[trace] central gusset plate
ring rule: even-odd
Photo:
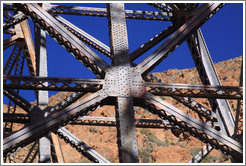
[[[146,89],[144,85],[144,81],[141,76],[141,72],[136,68],[121,66],[114,66],[106,70],[105,81],[103,88],[104,92],[109,96],[120,97],[141,97],[145,95]]]

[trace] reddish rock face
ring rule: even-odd
[[[187,163],[192,157],[188,149],[184,148],[183,148],[180,146],[171,146],[167,147],[159,147],[153,151],[151,155],[154,162],[159,163]]]

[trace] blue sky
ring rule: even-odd
[[[213,61],[218,62],[237,57],[243,54],[243,4],[232,3],[234,4],[227,4],[217,13],[201,27],[205,39]],[[48,67],[48,76],[53,77],[87,78],[94,78],[95,76],[71,55],[51,38],[47,34],[47,45]],[[127,27],[129,43],[129,51],[130,53],[157,34],[165,29],[165,28],[172,23],[161,21],[152,21],[127,19]],[[64,15],[60,15],[80,28],[109,46],[108,27],[108,23],[107,18],[103,17],[77,16]],[[192,59],[186,43],[185,42],[167,58],[152,72],[162,72],[173,68],[182,69],[195,67]],[[137,10],[158,11],[158,10],[146,4],[138,4],[131,3],[125,4],[125,8],[131,10]],[[100,7],[106,7],[106,3],[100,4],[71,4],[67,3],[61,5],[77,6]],[[27,100],[31,101],[35,100],[33,92],[25,91],[21,91],[21,93]],[[160,44],[159,44],[134,62],[140,62],[153,52]],[[8,48],[4,53],[3,60],[3,64],[5,64],[12,48]],[[106,61],[111,64],[110,60],[103,55],[95,51],[99,55]],[[25,66],[23,75],[29,75],[26,67]],[[31,31],[33,31],[33,23],[29,20]],[[9,37],[7,34],[2,37],[5,39]],[[4,96],[4,103],[9,102]],[[56,93],[58,92],[50,92],[50,96]]]

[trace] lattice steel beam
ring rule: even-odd
[[[22,39],[17,35],[14,35],[9,38],[4,40],[3,43],[3,50],[5,50],[10,47],[14,45],[16,45],[20,43]]]
[[[115,118],[105,117],[93,117],[85,116],[80,118],[79,118],[75,121],[73,121],[69,124],[76,125],[85,125],[102,126],[116,126],[116,120]],[[164,120],[148,119],[135,119],[135,126],[138,128],[160,128],[169,129],[174,127],[168,122]]]
[[[5,81],[4,86],[5,89],[20,89],[39,90],[43,90],[64,91],[70,91],[91,92],[95,92],[99,90],[101,88],[97,86],[104,84],[104,80],[98,79],[89,79],[67,78],[51,77],[47,77],[27,76],[20,76],[22,77],[14,76],[9,76],[5,75],[4,74],[3,79]],[[20,82],[20,84],[17,83]],[[84,85],[87,84],[86,86]],[[91,86],[94,85],[96,86]]]
[[[35,141],[31,147],[28,153],[23,162],[24,163],[32,163],[36,156],[37,156],[38,152],[38,146],[39,148],[38,143],[38,141]]]
[[[176,108],[156,97],[150,94],[146,94],[146,98],[147,102],[143,102],[145,108],[147,108],[155,114],[156,114],[161,118],[165,120],[168,120],[171,124],[176,125],[181,129],[189,133],[204,142],[209,143],[214,147],[223,151],[224,152],[229,154],[236,158],[240,159],[241,161],[242,157],[243,149],[242,144],[241,144],[224,134],[206,125],[205,123],[201,122],[194,118],[184,113],[180,110]]]
[[[3,70],[3,74],[5,75],[9,75],[11,72],[16,62],[16,60],[18,56],[20,48],[19,49],[20,45],[15,45],[8,59],[8,60],[5,65]]]
[[[80,115],[82,116],[87,114],[88,112],[92,111],[99,105],[101,100],[107,97],[102,91],[99,91],[87,97],[76,103],[71,104],[71,105],[64,109],[58,112],[56,112],[47,117],[43,118],[40,115],[39,119],[35,122],[27,125],[25,127],[18,131],[5,138],[3,142],[3,152],[6,156],[9,152],[17,150],[18,147],[21,147],[47,134],[49,131],[54,130],[59,126],[62,126],[69,122],[69,121],[73,119],[74,120]]]
[[[90,160],[97,163],[110,163],[109,161],[94,150],[85,143],[78,138],[69,131],[63,127],[57,130],[56,133],[60,138],[65,140],[65,142],[67,142],[74,148]]]
[[[30,119],[28,114],[23,114],[13,113],[15,114],[11,113],[3,113],[3,122],[9,122],[22,123],[26,123],[30,122]]]
[[[147,91],[155,95],[162,96],[178,96],[187,97],[208,98],[214,98],[233,99],[242,99],[243,97],[243,87],[227,86],[198,85],[186,84],[175,84],[161,83],[145,82],[146,87],[150,87],[151,88]]]
[[[193,98],[186,97],[170,96],[173,98],[189,108],[190,109],[197,113],[201,116],[206,118],[207,119],[212,121],[217,120],[215,119],[216,115],[216,114],[207,108],[203,106],[199,103],[192,99]],[[163,83],[163,81],[157,77],[152,74],[150,74],[146,77],[147,81],[149,81]],[[213,117],[213,118],[211,117],[212,115]]]
[[[8,19],[4,21],[3,26],[3,30],[6,30],[10,28],[10,27],[15,25],[21,22],[26,19],[28,18],[22,13],[19,13],[15,15]]]
[[[18,54],[16,58],[16,63],[15,68],[14,75],[21,76],[23,71],[25,56],[23,52],[23,49],[21,45],[18,51]],[[8,113],[11,114],[15,114],[16,108],[16,103],[11,100],[9,100],[8,109]],[[11,122],[6,122],[4,128],[5,132],[8,133],[12,132],[13,123]],[[19,84],[20,82],[21,81],[17,81],[16,84]],[[17,95],[19,92],[19,90],[16,90]]]
[[[30,109],[32,108],[32,105],[22,97],[14,91],[9,89],[10,90],[3,90],[3,94],[8,97],[8,98],[14,102],[24,110],[28,113],[30,113]]]
[[[190,163],[200,163],[213,149],[213,148],[210,144],[206,144],[189,162]]]
[[[242,126],[243,128],[243,100],[238,100],[237,103],[236,113],[235,120],[235,125],[233,137],[235,137],[237,135],[238,131],[241,131],[243,134]],[[239,86],[243,86],[243,60],[242,58],[241,71],[239,83]],[[241,115],[241,119],[240,117]]]
[[[73,79],[38,77],[26,77],[4,76],[4,88],[22,88],[40,90],[66,90],[77,91],[53,107],[47,107],[42,111],[39,107],[34,107],[20,96],[10,89],[3,91],[6,95],[28,111],[32,110],[31,117],[38,112],[38,120],[33,120],[22,129],[4,139],[4,155],[14,152],[18,147],[22,147],[46,135],[51,131],[56,132],[58,128],[67,124],[82,124],[112,126],[117,126],[117,131],[120,162],[138,162],[138,155],[136,143],[135,127],[151,127],[156,128],[161,127],[172,128],[176,127],[189,133],[207,144],[192,160],[199,163],[212,149],[216,148],[242,162],[242,132],[236,141],[223,132],[223,124],[218,111],[214,112],[214,107],[221,107],[220,103],[212,106],[213,112],[190,98],[178,96],[243,99],[242,87],[225,87],[214,84],[194,85],[188,85],[166,84],[150,75],[150,80],[155,80],[159,83],[143,81],[149,80],[148,73],[163,60],[196,30],[200,26],[218,11],[225,4],[205,4],[198,7],[198,4],[172,4],[168,6],[164,4],[154,4],[153,6],[165,12],[149,12],[125,10],[123,4],[108,4],[107,9],[80,7],[63,8],[56,11],[50,5],[41,7],[36,4],[16,4],[17,8],[8,4],[4,5],[5,14],[9,13],[5,10],[23,11],[25,17],[29,17],[61,45],[70,52],[81,62],[101,79]],[[163,31],[136,50],[129,56],[127,34],[125,22],[126,18],[162,20],[172,21],[173,25]],[[59,11],[67,13],[108,17],[110,34],[110,48],[58,15]],[[82,117],[78,121],[77,118],[95,110],[100,105],[111,105],[116,103],[116,119]],[[157,95],[166,95],[172,97],[197,113],[201,119],[197,120],[149,93],[150,92]],[[60,136],[74,148],[89,158],[94,162],[98,162],[102,158],[89,154],[85,147],[79,146],[80,140],[70,133],[64,132]],[[36,56],[29,52],[34,50],[30,31],[24,37],[26,55],[31,76],[37,75],[34,71]],[[148,109],[164,120],[135,120],[133,106],[134,104]],[[173,35],[167,40],[152,54],[138,65],[131,62],[173,33]],[[198,35],[197,39],[191,36],[192,46],[196,47],[197,51],[209,57],[203,37]],[[112,68],[91,50],[86,44],[112,59]],[[5,22],[5,28],[12,25],[21,26],[17,23],[22,17],[18,15],[12,16],[5,16],[10,19]],[[16,60],[12,54],[7,65],[5,73],[8,74]],[[21,28],[23,33],[30,28],[23,28],[26,21],[21,21],[22,27],[8,32],[17,33]],[[4,121],[18,121],[18,114],[12,117],[5,115]],[[94,93],[78,102],[74,102],[84,96],[90,87]],[[205,67],[200,72],[210,70]],[[218,131],[218,123],[222,130]],[[198,62],[205,63],[200,58]],[[32,45],[28,49],[28,43]],[[4,48],[10,47],[11,43]],[[19,86],[17,81],[22,82]],[[199,73],[203,78],[208,79]]]
[[[58,14],[64,14],[79,15],[90,16],[107,17],[108,13],[106,8],[101,8],[83,7],[68,6],[54,5],[50,5],[52,6],[51,11]],[[125,15],[125,18],[132,19],[154,20],[161,21],[168,21],[172,20],[170,18],[173,14],[173,13],[169,11],[167,12],[161,12],[145,11],[127,10],[124,11]]]
[[[64,27],[54,18],[42,8],[37,5],[33,4],[14,4],[18,7],[23,10],[23,12],[29,16],[34,21],[38,23],[43,30],[44,30],[60,44],[66,48],[77,59],[96,74],[101,77],[103,77],[105,73],[101,70],[106,70],[109,66],[105,61],[96,54],[88,47],[75,36]]]
[[[62,151],[60,143],[58,136],[53,133],[50,133],[52,140],[53,145],[55,154],[57,160],[56,162],[60,163],[64,163],[65,161],[64,162],[64,157]]]
[[[169,36],[178,29],[179,29],[181,25],[175,24],[176,25],[172,25],[167,28],[158,34],[142,45],[134,51],[128,56],[130,56],[130,60],[133,61],[149,50],[157,44],[163,40],[167,37]]]
[[[111,58],[110,48],[106,45],[97,39],[93,37],[84,31],[73,24],[62,17],[57,15],[54,15],[55,18],[65,27],[72,33],[88,45],[110,58]]]
[[[164,12],[170,12],[170,8],[166,5],[161,3],[146,3]]]

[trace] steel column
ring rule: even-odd
[[[46,42],[46,35],[44,31],[40,29],[41,28],[37,25],[35,25],[35,46],[36,64],[36,68],[37,76],[47,77],[48,73],[47,65],[47,61]],[[42,163],[50,163],[51,161],[51,147],[50,138],[49,134],[39,139],[39,162]],[[49,100],[48,91],[39,90],[38,92],[37,90],[37,106],[41,109],[38,111],[42,111],[48,106]],[[31,114],[31,120],[36,120],[36,117],[38,117],[38,114]],[[49,83],[44,83],[44,85],[47,85]]]
[[[136,138],[135,120],[134,117],[133,101],[132,97],[127,96],[123,96],[117,97],[116,106],[117,134],[118,138],[119,158],[120,162],[129,163],[134,163],[138,162],[138,154]],[[112,57],[112,66],[122,67],[129,68],[130,66],[129,58],[128,41],[125,16],[124,9],[124,3],[110,3],[112,4],[107,4],[109,25],[110,42]],[[117,74],[117,78],[122,82],[126,79],[126,82],[131,81],[127,72],[122,71],[121,73]]]

